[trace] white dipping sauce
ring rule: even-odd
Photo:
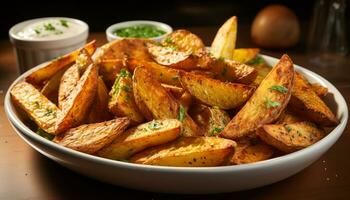
[[[43,40],[49,40],[66,38],[75,35],[84,31],[84,27],[82,25],[69,20],[63,19],[46,19],[46,20],[35,22],[24,27],[23,28],[22,30],[17,33],[18,37],[23,38],[21,39]]]

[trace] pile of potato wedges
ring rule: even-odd
[[[291,58],[287,55],[283,55],[275,66],[269,67],[259,55],[259,49],[253,48],[236,49],[237,17],[232,17],[226,21],[218,31],[210,48],[206,47],[200,37],[186,30],[176,30],[160,42],[142,39],[124,39],[108,43],[97,49],[95,41],[90,42],[80,49],[52,61],[28,75],[24,80],[13,87],[11,91],[12,100],[23,115],[35,122],[37,133],[57,144],[82,152],[110,159],[140,164],[170,166],[204,167],[241,164],[257,162],[296,151],[314,144],[326,135],[325,127],[332,127],[338,124],[338,120],[322,99],[328,92],[326,88],[318,84],[311,84],[299,73],[295,71]]]

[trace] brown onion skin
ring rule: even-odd
[[[285,6],[276,4],[274,5],[270,5],[262,9],[256,16],[253,22],[251,30],[251,37],[254,42],[259,46],[265,48],[285,48],[293,46],[299,41],[300,31],[300,27],[298,19],[294,12]]]

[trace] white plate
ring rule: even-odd
[[[266,185],[282,180],[295,174],[302,170],[314,162],[332,146],[342,134],[346,125],[348,118],[348,109],[345,100],[338,90],[330,83],[320,76],[304,68],[295,65],[296,70],[302,73],[306,78],[312,82],[317,82],[324,86],[328,87],[330,93],[334,96],[335,106],[333,110],[337,115],[340,120],[340,124],[329,134],[324,138],[310,147],[301,150],[287,155],[256,163],[234,166],[208,167],[199,168],[150,166],[121,162],[98,157],[75,151],[58,145],[41,137],[28,128],[19,118],[12,104],[9,92],[14,84],[24,79],[31,71],[36,70],[39,66],[27,72],[18,78],[11,86],[7,92],[5,99],[5,110],[12,125],[18,134],[29,144],[40,153],[64,166],[77,172],[102,181],[126,187],[154,192],[200,194],[230,192],[254,188]],[[262,57],[271,65],[277,64],[278,59],[267,56]]]

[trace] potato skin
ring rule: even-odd
[[[136,102],[140,110],[146,110],[146,114],[152,113],[153,119],[176,119],[180,116],[181,107],[178,101],[165,90],[161,85],[144,67],[139,67],[134,70],[133,80],[134,96],[141,97]],[[183,134],[186,136],[194,136],[198,134],[198,127],[187,113],[188,112],[184,112],[183,121],[182,119],[183,127]],[[141,106],[137,102],[141,101]]]
[[[93,154],[105,146],[109,144],[120,134],[128,127],[130,120],[127,118],[118,118],[112,120],[98,123],[90,124],[85,124],[75,128],[70,129],[66,132],[62,134],[55,137],[53,141],[61,145],[84,153]]]
[[[170,166],[187,167],[203,167],[218,166],[226,163],[229,156],[233,154],[236,144],[234,141],[221,138],[213,137],[182,137],[175,141],[167,144],[151,148],[143,151],[135,155],[130,158],[130,162],[141,164],[152,165]]]
[[[203,103],[212,106],[216,106],[222,109],[232,109],[240,106],[248,100],[251,95],[254,91],[254,87],[249,86],[241,84],[234,83],[224,82],[199,75],[185,72],[180,72],[180,80],[184,88],[190,92],[190,94]]]
[[[180,136],[181,132],[181,122],[175,119],[166,119],[164,120],[155,120],[139,125],[128,130],[119,135],[111,144],[105,147],[98,152],[97,155],[103,157],[118,160],[128,159],[132,155],[145,149],[154,146],[164,144],[173,140]]]
[[[284,152],[289,153],[296,151],[311,145],[315,143],[321,139],[325,136],[325,132],[323,130],[319,129],[313,124],[309,122],[300,122],[288,124],[278,124],[274,125],[274,124],[265,125],[261,128],[257,132],[260,138],[266,143],[271,145]]]
[[[69,129],[80,125],[84,120],[93,102],[94,98],[96,94],[98,78],[98,71],[97,67],[92,63],[86,70],[80,79],[77,85],[69,96],[66,102],[66,106],[64,106],[60,112],[58,112],[57,118],[56,129],[56,133],[60,133],[64,132]]]
[[[28,76],[26,77],[26,81],[34,85],[39,87],[43,86],[44,82],[49,79],[62,69],[71,64],[75,61],[81,49],[85,48],[89,53],[91,55],[95,52],[96,48],[96,42],[97,41],[93,40],[82,48],[74,51],[68,54],[58,58],[50,62],[43,67],[35,71]]]
[[[291,90],[293,86],[294,76],[294,72],[293,63],[287,55],[283,55],[279,62],[266,77],[249,100],[240,111],[236,114],[219,136],[226,138],[234,139],[246,136],[254,133],[254,131],[264,125],[272,122],[276,120],[284,109],[289,101],[291,94]],[[280,86],[285,88],[284,92],[277,91],[270,89],[274,86]]]
[[[293,111],[299,115],[304,117],[309,120],[323,126],[333,126],[338,125],[339,121],[328,107],[322,100],[313,90],[309,85],[307,81],[306,81],[300,73],[296,73],[295,78],[295,82],[294,86],[292,90],[292,96],[288,107]]]
[[[27,113],[31,119],[33,119],[38,126],[46,132],[51,134],[55,134],[56,117],[59,110],[56,105],[51,102],[43,95],[32,85],[26,82],[20,82],[14,86],[11,90],[11,96],[13,101],[17,105]]]

